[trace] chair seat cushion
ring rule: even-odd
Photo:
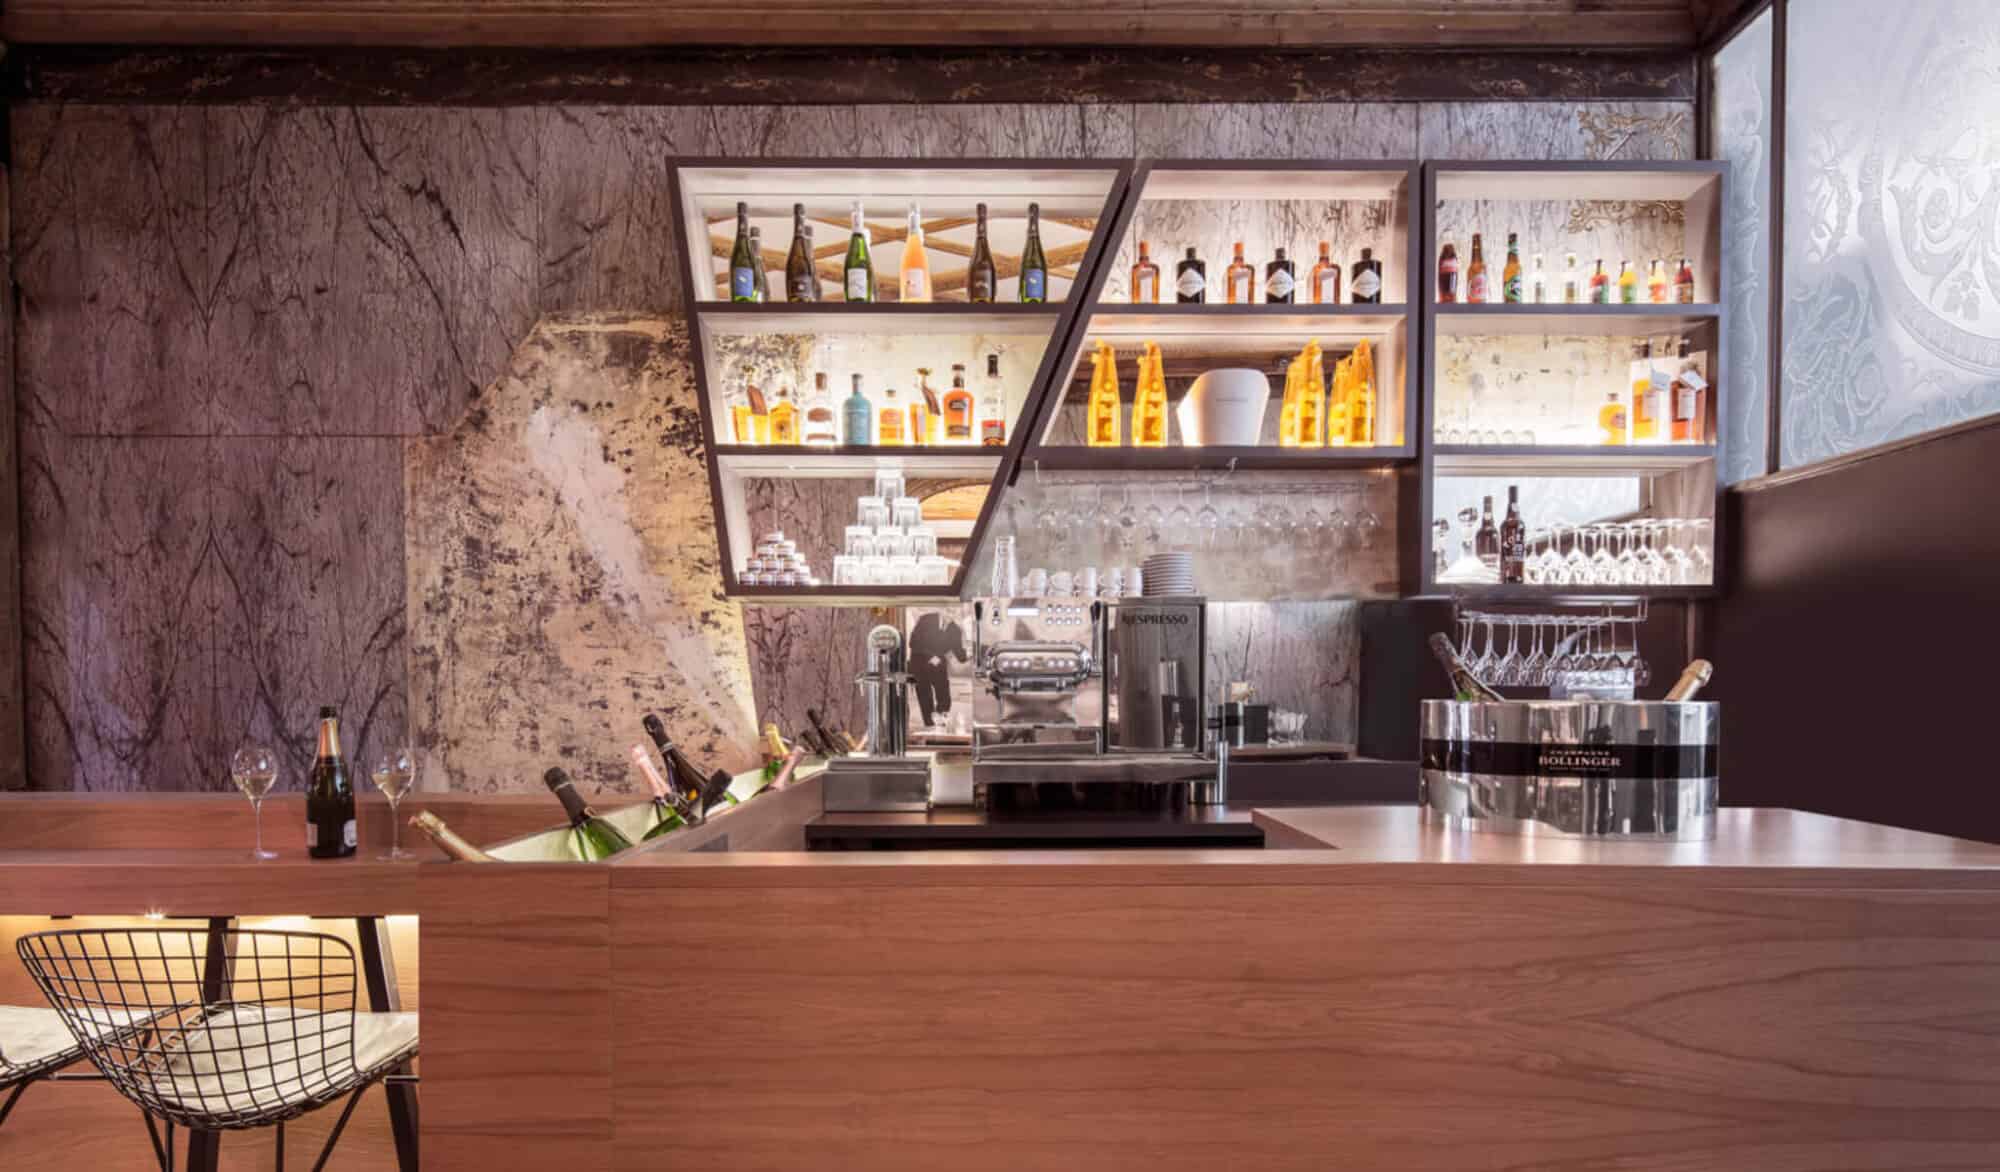
[[[413,1013],[320,1013],[275,1006],[243,1005],[224,1007],[184,1019],[178,1028],[165,1032],[149,1077],[151,1094],[188,1112],[241,1122],[296,1113],[343,1095],[414,1054],[418,1047],[418,1016]]]
[[[0,1088],[70,1064],[82,1056],[82,1048],[58,1012],[52,1008],[0,1005]],[[98,1009],[106,1031],[118,1028],[139,1019],[140,1015],[124,1010]]]

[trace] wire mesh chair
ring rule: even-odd
[[[82,1049],[56,1011],[38,1007],[0,1006],[0,1097],[0,1126],[4,1123],[30,1084],[82,1058]]]
[[[283,1168],[283,1123],[345,1096],[347,1102],[315,1166],[323,1167],[363,1092],[417,1052],[416,1014],[355,1012],[357,971],[353,949],[341,939],[319,933],[259,930],[147,929],[85,929],[42,932],[20,937],[17,948],[32,977],[101,1073],[142,1111],[168,1121],[167,1166],[171,1168],[172,1124],[206,1132],[278,1125],[279,1168]]]

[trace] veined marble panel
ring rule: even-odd
[[[1341,159],[1408,159],[1417,149],[1417,106],[1411,103],[1355,103],[1138,104],[1134,108],[1134,154],[1150,158]]]
[[[674,220],[668,175],[675,156],[698,157],[716,149],[700,110],[687,107],[592,107],[550,106],[534,112],[540,173],[538,186],[540,307],[550,313],[617,311],[665,314],[679,306],[686,267],[676,254]]]
[[[1426,159],[1594,159],[1671,160],[1693,158],[1696,139],[1691,102],[1430,102],[1417,105],[1419,155]]]
[[[1360,677],[1359,603],[1349,602],[1210,603],[1207,610],[1209,648],[1205,673],[1211,700],[1228,682],[1247,682],[1255,686],[1257,703],[1306,714],[1305,739],[1352,743],[1357,739]]]
[[[428,774],[440,787],[488,792],[534,788],[544,767],[560,763],[588,789],[633,792],[640,786],[623,747],[641,738],[640,716],[655,709],[694,760],[735,771],[754,764],[755,713],[741,610],[721,598],[718,556],[684,331],[678,322],[638,318],[548,318],[531,331],[500,378],[449,434],[410,443],[407,530],[411,719]]]

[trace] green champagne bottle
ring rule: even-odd
[[[571,821],[566,843],[574,858],[580,861],[598,861],[633,846],[630,840],[614,826],[595,813],[576,789],[565,771],[558,767],[552,767],[544,774],[544,782],[562,804]]]
[[[1039,233],[1039,203],[1030,203],[1028,210],[1027,237],[1022,256],[1019,286],[1019,300],[1024,303],[1042,303],[1048,300],[1048,264]]]
[[[337,708],[328,706],[320,708],[317,750],[308,782],[306,807],[307,819],[306,831],[308,852],[312,858],[341,858],[354,856],[357,848],[355,797],[340,744]]]
[[[786,272],[787,300],[794,302],[815,302],[819,300],[819,285],[810,240],[810,229],[805,220],[805,209],[803,203],[794,203],[794,236],[787,259]]]
[[[753,302],[757,300],[756,292],[757,268],[749,228],[747,203],[739,201],[736,205],[737,228],[730,264],[731,302]]]
[[[847,302],[872,302],[876,301],[874,277],[862,202],[858,199],[853,201],[851,211],[851,236],[844,267],[844,295]]]

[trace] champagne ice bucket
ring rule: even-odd
[[[1424,701],[1422,705],[1420,802],[1431,817],[1457,829],[1540,836],[1684,841],[1713,839],[1718,801],[1719,705],[1709,702],[1578,700],[1498,702]]]

